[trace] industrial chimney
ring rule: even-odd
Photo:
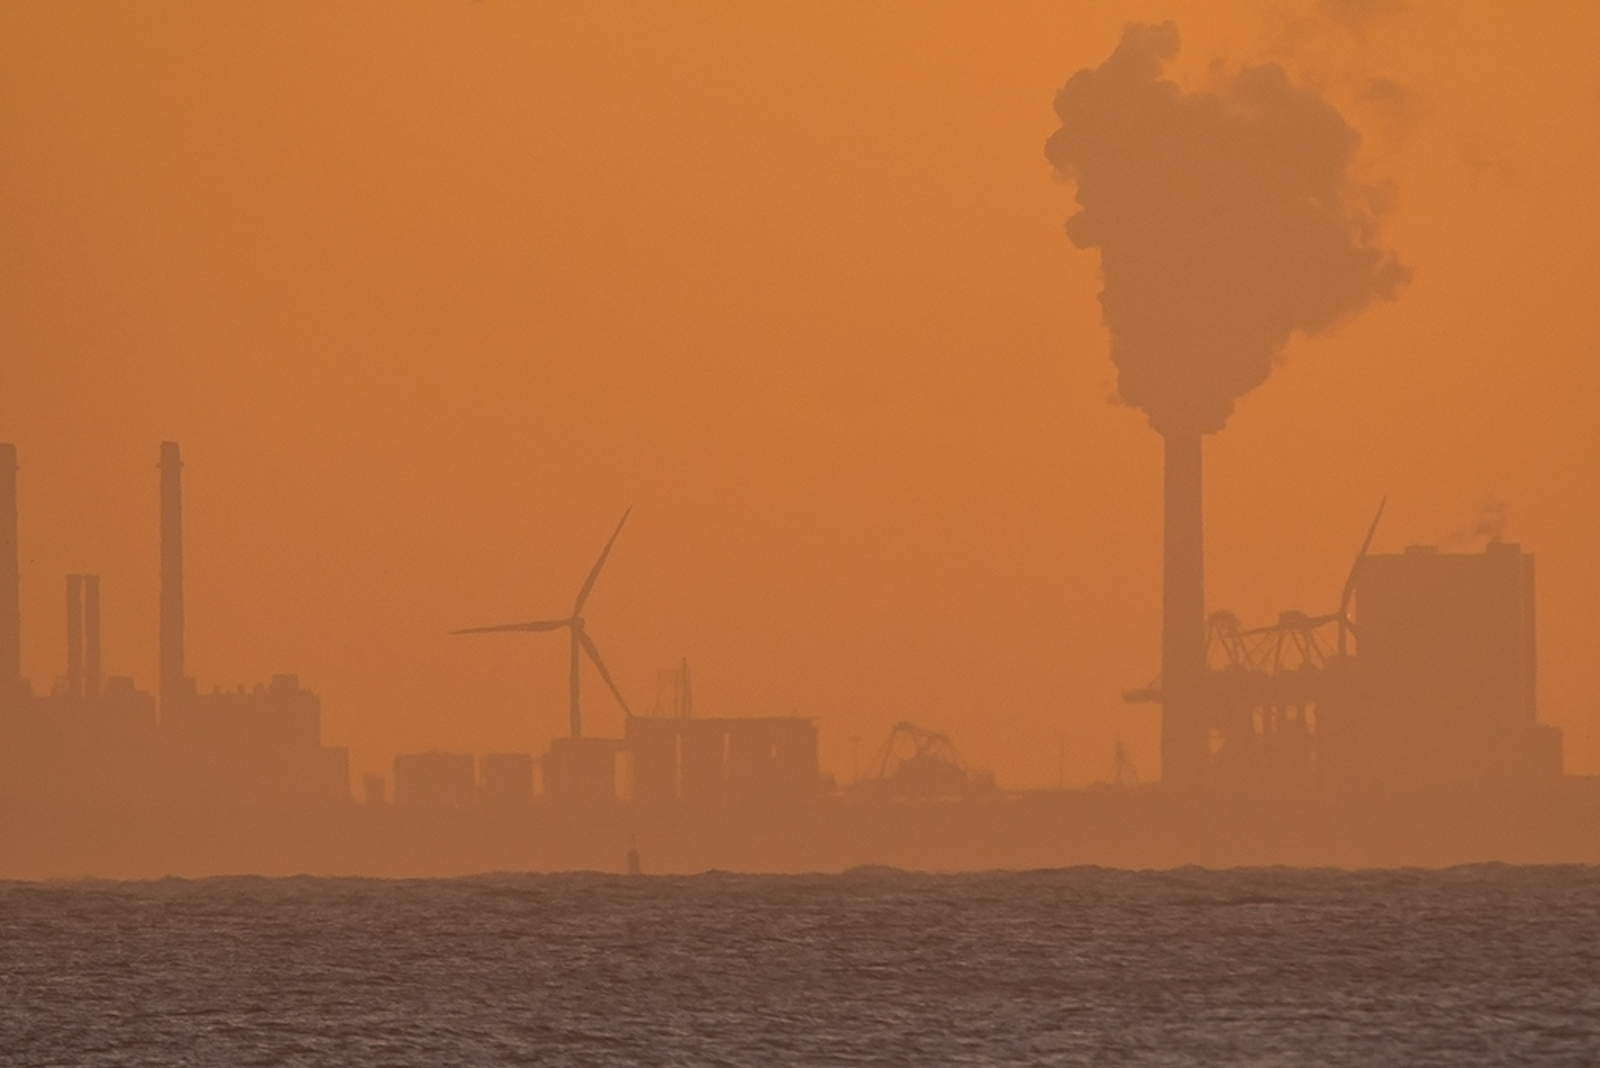
[[[99,587],[99,576],[91,574],[69,574],[66,579],[67,635],[67,663],[65,679],[65,694],[74,697],[97,697],[101,689],[101,621]]]
[[[160,578],[159,623],[159,693],[160,709],[163,720],[188,696],[189,686],[184,671],[184,613],[181,514],[181,466],[178,443],[162,442],[160,448]]]
[[[84,695],[84,651],[83,628],[84,617],[83,578],[82,574],[68,574],[66,578],[66,660],[65,691],[67,696],[80,697]]]
[[[12,444],[0,444],[0,706],[22,695],[25,686],[21,673],[20,576],[18,542],[17,469],[16,447]]]
[[[1177,787],[1195,787],[1203,784],[1208,745],[1201,690],[1206,672],[1202,494],[1202,459],[1201,436],[1198,432],[1169,431],[1164,434],[1164,519],[1161,754],[1163,782]]]
[[[83,575],[84,591],[84,663],[82,692],[89,697],[99,697],[102,688],[100,583],[98,574]]]

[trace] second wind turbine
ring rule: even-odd
[[[582,614],[585,603],[631,510],[625,512],[580,589],[569,617],[565,618],[460,629],[450,632],[454,634],[509,632],[538,632],[568,629],[570,634],[569,710],[571,737],[582,737],[582,726],[580,706],[580,666],[581,654],[587,655],[627,716],[631,718],[632,713],[604,664],[596,645],[586,632]]]

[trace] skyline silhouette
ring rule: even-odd
[[[1116,745],[1109,793],[1065,789],[1064,779],[1031,816],[1002,815],[1029,792],[999,791],[991,774],[967,767],[949,736],[903,721],[894,726],[871,774],[840,785],[818,767],[818,722],[805,716],[696,716],[687,662],[658,674],[656,703],[644,717],[632,713],[582,629],[584,608],[629,515],[623,513],[563,618],[460,630],[454,634],[571,632],[570,732],[535,753],[397,753],[391,778],[363,775],[364,815],[355,815],[348,749],[323,746],[320,699],[285,672],[249,690],[200,692],[181,670],[185,632],[181,457],[176,442],[160,446],[160,701],[137,689],[133,678],[102,674],[100,576],[68,574],[66,668],[45,694],[18,675],[0,679],[0,808],[37,836],[59,822],[89,821],[54,846],[10,854],[8,865],[112,862],[89,844],[133,819],[149,842],[129,855],[137,872],[163,855],[179,866],[269,863],[260,851],[274,841],[278,864],[311,850],[335,870],[408,871],[447,863],[590,863],[626,831],[628,867],[637,870],[640,827],[665,846],[669,864],[875,862],[872,828],[884,805],[918,817],[935,837],[942,821],[999,820],[1002,838],[1033,822],[1034,846],[993,857],[1102,856],[1084,847],[1120,827],[1120,856],[1193,861],[1240,849],[1258,862],[1283,862],[1278,852],[1250,853],[1250,835],[1228,826],[1196,831],[1179,814],[1219,813],[1241,798],[1300,806],[1314,823],[1399,806],[1415,816],[1440,804],[1498,799],[1501,825],[1464,821],[1446,835],[1387,832],[1391,857],[1497,858],[1509,832],[1526,856],[1572,860],[1589,847],[1571,837],[1600,799],[1595,777],[1563,776],[1563,732],[1541,721],[1538,703],[1534,561],[1492,527],[1482,553],[1441,553],[1436,546],[1409,546],[1400,555],[1370,553],[1387,501],[1374,514],[1331,613],[1283,612],[1277,624],[1246,629],[1225,609],[1206,619],[1201,671],[1180,695],[1196,721],[1177,724],[1178,745],[1198,727],[1202,747],[1189,764],[1163,764],[1157,786],[1137,789],[1125,748]],[[621,737],[583,735],[576,672],[587,652],[626,716]],[[233,840],[234,861],[223,862],[174,830],[202,810]],[[446,811],[468,822],[448,861],[407,839]],[[1299,854],[1318,863],[1371,855],[1374,845],[1303,834]],[[753,837],[787,842],[752,853],[719,838],[718,825],[741,810],[755,818]],[[15,495],[3,507],[10,560],[0,598],[11,618],[19,590]],[[1152,687],[1127,694],[1129,701],[1163,704],[1163,750],[1172,748],[1171,683],[1165,671]],[[519,852],[507,827],[537,828],[566,845]],[[924,863],[957,863],[972,850],[956,833]],[[796,820],[829,839],[793,838]],[[225,830],[240,819],[269,821],[266,828]],[[6,444],[0,460],[15,471],[18,450]]]
[[[1600,358],[1600,3],[1460,4],[1450,0],[1179,0],[558,4],[421,0],[11,1],[0,6],[0,929],[7,954],[3,1060],[40,1063],[1349,1063],[1589,1061],[1600,1044],[1600,611]]]
[[[406,752],[535,752],[569,727],[570,647],[446,638],[450,625],[520,619],[592,566],[597,529],[632,503],[627,550],[606,563],[607,598],[587,607],[618,689],[642,707],[661,665],[691,661],[704,714],[815,716],[823,771],[847,778],[851,736],[872,747],[903,720],[946,734],[1004,786],[1102,781],[1119,737],[1146,782],[1160,775],[1157,715],[1120,697],[1151,679],[1160,655],[1160,446],[1142,416],[1110,402],[1118,373],[1101,317],[1098,257],[1062,235],[1075,194],[1041,155],[1058,89],[1114,52],[1127,21],[1174,18],[1185,41],[1166,74],[1186,92],[1205,92],[1213,59],[1228,71],[1274,63],[1333,102],[1360,138],[1355,167],[1385,191],[1384,240],[1415,273],[1405,291],[1314,341],[1294,340],[1268,384],[1239,400],[1225,432],[1206,439],[1205,573],[1209,605],[1266,626],[1286,607],[1329,604],[1378,498],[1391,500],[1372,551],[1387,555],[1474,529],[1487,502],[1506,503],[1504,536],[1540,557],[1540,715],[1565,732],[1568,771],[1600,771],[1600,740],[1589,711],[1600,580],[1588,550],[1597,324],[1582,295],[1595,269],[1593,99],[1584,47],[1596,30],[1585,12],[1484,12],[1448,24],[1422,6],[1352,25],[1272,26],[1266,5],[1171,5],[1168,10],[792,13],[781,29],[757,13],[647,14],[635,22],[463,7],[384,19],[380,42],[328,13],[172,14],[176,35],[112,14],[71,30],[45,7],[4,13],[6,173],[0,217],[13,240],[0,290],[6,333],[0,430],[21,448],[23,673],[40,683],[61,673],[65,574],[101,575],[105,670],[156,693],[159,522],[149,450],[162,439],[186,444],[186,672],[203,692],[290,669],[323,699],[325,744],[350,748],[356,782]],[[584,708],[597,736],[621,737],[623,716],[608,700]],[[263,41],[305,41],[305,64],[286,71]]]

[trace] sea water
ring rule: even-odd
[[[1138,873],[1091,869],[948,876],[873,870],[814,876],[499,875],[449,880],[230,877],[190,881],[0,884],[0,1063],[8,1065],[790,1065],[1600,1065],[1600,869],[1485,867],[1432,871],[1186,870]]]

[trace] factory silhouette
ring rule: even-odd
[[[696,716],[688,663],[661,671],[652,709],[632,711],[584,627],[583,610],[627,517],[614,529],[565,617],[457,632],[568,632],[570,733],[541,753],[412,753],[395,756],[391,781],[371,775],[353,792],[347,750],[322,744],[320,699],[287,673],[248,688],[200,693],[185,671],[181,464],[177,446],[160,445],[160,634],[157,694],[102,672],[99,575],[66,575],[67,663],[47,694],[22,677],[15,446],[0,449],[0,875],[141,874],[306,870],[407,874],[511,868],[589,867],[694,870],[712,867],[789,870],[887,862],[930,867],[1023,866],[1059,863],[1444,862],[1466,859],[1595,859],[1600,793],[1592,780],[1563,776],[1560,732],[1537,721],[1533,556],[1494,538],[1479,552],[1447,553],[1425,546],[1372,555],[1375,517],[1336,604],[1320,615],[1288,611],[1271,625],[1247,628],[1225,610],[1205,618],[1200,667],[1175,687],[1162,677],[1126,698],[1162,706],[1161,779],[1140,785],[1121,747],[1107,783],[1078,790],[1006,791],[958,758],[951,738],[908,722],[897,725],[863,779],[841,787],[819,769],[816,721],[800,716],[733,718]],[[622,738],[583,733],[580,670],[587,659],[626,716]]]
[[[1043,154],[1075,193],[1067,238],[1100,256],[1100,304],[1121,402],[1141,412],[1162,441],[1164,507],[1160,660],[1154,679],[1125,697],[1160,707],[1160,779],[1141,784],[1120,745],[1106,782],[1080,790],[1005,790],[958,758],[953,740],[923,725],[898,723],[866,778],[840,786],[818,767],[818,724],[807,717],[713,718],[696,714],[687,663],[662,672],[654,706],[636,714],[611,676],[583,613],[628,517],[623,514],[564,615],[456,631],[534,641],[565,631],[569,649],[568,732],[542,753],[410,753],[395,757],[390,777],[368,776],[354,798],[347,751],[322,744],[319,698],[286,673],[250,689],[200,694],[185,672],[181,465],[175,443],[160,447],[160,642],[157,695],[102,674],[99,576],[68,575],[66,671],[48,694],[35,695],[21,674],[15,448],[0,449],[0,876],[241,871],[437,874],[510,868],[835,870],[868,863],[928,868],[1285,864],[1358,866],[1473,862],[1600,862],[1600,779],[1564,775],[1560,731],[1539,721],[1534,557],[1491,530],[1481,551],[1453,553],[1426,546],[1373,554],[1382,507],[1327,604],[1256,626],[1206,606],[1202,442],[1225,428],[1238,400],[1266,381],[1293,337],[1317,337],[1404,290],[1411,272],[1378,239],[1392,197],[1358,180],[1358,136],[1333,105],[1271,64],[1216,71],[1198,91],[1163,77],[1180,44],[1175,25],[1130,24],[1105,62],[1072,75],[1054,100],[1059,123]],[[622,738],[584,733],[584,671],[592,671],[625,714]]]
[[[67,658],[64,672],[46,695],[36,695],[22,673],[15,445],[0,445],[5,557],[1,603],[0,797],[28,806],[212,804],[260,809],[306,808],[347,803],[351,796],[348,750],[321,745],[321,701],[288,673],[252,687],[199,693],[185,670],[181,460],[176,442],[160,448],[160,572],[158,693],[139,691],[130,677],[105,677],[101,670],[100,575],[67,575]],[[619,758],[627,756],[633,797],[646,802],[803,795],[819,789],[816,725],[803,717],[693,718],[688,665],[663,672],[659,715],[634,716],[585,630],[581,610],[621,529],[620,522],[579,593],[570,618],[457,632],[569,630],[571,635],[570,737],[556,738],[541,762],[543,796],[556,804],[579,805],[616,801]],[[503,801],[530,800],[536,791],[531,754],[488,754],[478,763],[469,754],[421,753],[396,757],[392,793],[397,804],[424,807],[470,804],[480,794]],[[583,736],[580,703],[580,654],[587,654],[628,718],[625,739]],[[365,799],[380,804],[387,794],[381,778],[363,783]]]
[[[251,688],[200,694],[185,672],[181,473],[177,444],[163,442],[160,452],[160,597],[158,694],[138,690],[132,678],[103,675],[101,668],[101,576],[77,573],[66,577],[67,652],[65,670],[47,694],[35,694],[22,674],[15,446],[0,444],[0,523],[4,562],[0,566],[0,795],[29,809],[199,805],[219,802],[250,807],[321,805],[348,797],[348,751],[320,745],[321,702],[291,675],[281,674]]]

